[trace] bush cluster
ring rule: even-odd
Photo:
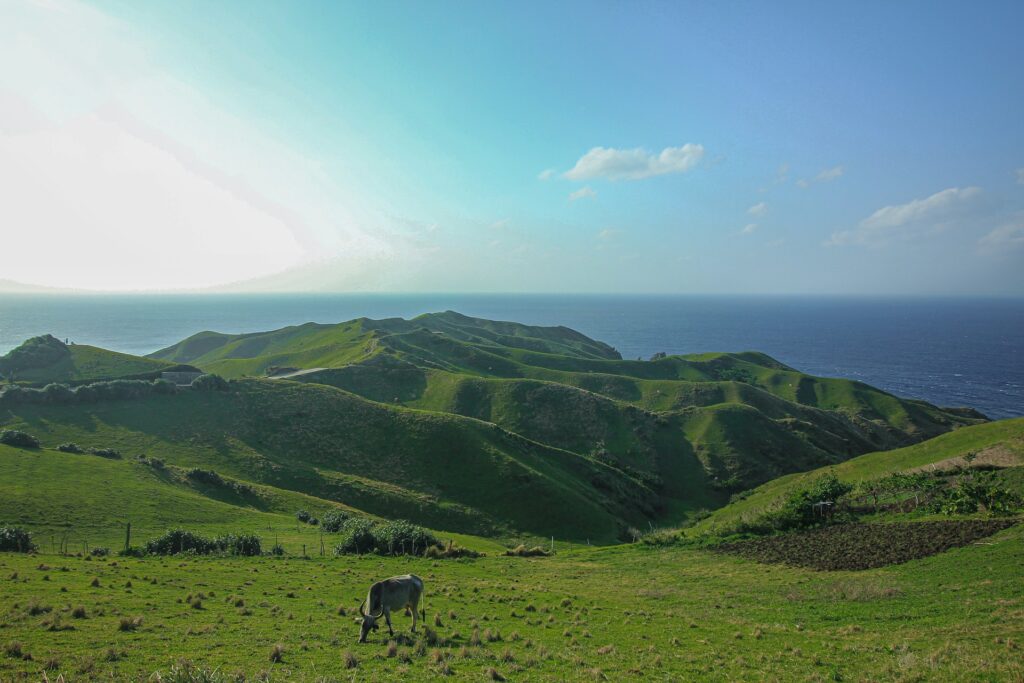
[[[350,519],[350,515],[342,510],[331,510],[323,515],[321,522],[321,528],[327,532],[336,533],[340,531],[347,520]]]
[[[1010,490],[999,486],[992,471],[978,471],[966,476],[962,477],[943,491],[931,501],[930,510],[949,515],[977,513],[980,508],[992,516],[1007,516],[1012,515],[1021,509],[1024,503],[1018,495]]]
[[[31,534],[26,530],[19,527],[14,527],[0,526],[0,551],[30,552],[35,550],[36,546],[31,539]]]
[[[258,536],[250,534],[227,534],[210,539],[191,531],[180,529],[175,529],[147,542],[145,546],[145,553],[155,555],[175,555],[180,553],[203,555],[219,553],[242,556],[253,556],[261,554],[261,540]]]
[[[202,483],[219,488],[227,489],[241,495],[253,494],[254,490],[250,485],[225,479],[215,471],[211,470],[204,470],[200,468],[192,468],[186,472],[186,477],[194,481]]]
[[[0,433],[0,443],[10,446],[24,448],[39,448],[40,444],[37,438],[27,433],[17,430],[4,429]]]
[[[320,523],[319,519],[315,517],[309,512],[306,510],[302,509],[296,512],[296,518],[301,522],[314,526],[318,525]]]
[[[7,385],[0,393],[0,405],[50,404],[59,405],[94,403],[102,401],[134,399],[155,394],[171,394],[177,390],[173,383],[161,379],[151,380],[116,380],[95,382],[78,386],[73,388],[65,384],[51,383],[40,389],[30,388],[14,385]]]
[[[334,549],[334,555],[375,553],[383,555],[424,555],[430,547],[440,545],[436,537],[424,528],[403,520],[374,523],[364,518],[350,518],[343,523],[340,530],[341,537]]]

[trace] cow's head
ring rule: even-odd
[[[373,615],[365,611],[366,600],[364,600],[359,609],[361,616],[362,614],[361,631],[359,641],[361,643],[365,643],[368,635],[371,630],[376,631],[380,628],[376,621],[383,615],[383,605],[380,613]]]

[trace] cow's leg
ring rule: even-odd
[[[392,626],[390,616],[390,610],[386,609],[385,608],[384,612],[387,625],[391,636],[394,636],[394,632]]]
[[[419,599],[415,598],[410,604],[412,611],[413,623],[412,628],[412,632],[416,632],[419,614],[418,609],[418,605]]]

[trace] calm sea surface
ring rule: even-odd
[[[48,333],[74,341],[136,354],[147,354],[204,329],[232,333],[267,330],[311,321],[329,323],[360,317],[408,317],[427,312],[452,309],[468,315],[540,325],[566,325],[615,346],[625,358],[648,357],[659,350],[669,353],[758,350],[810,374],[858,379],[901,396],[921,398],[940,405],[970,405],[995,418],[1024,415],[1024,300],[819,298],[813,297],[470,295],[303,295],[105,296],[0,295],[0,354],[31,336]]]

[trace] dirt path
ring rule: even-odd
[[[329,369],[328,368],[318,367],[318,368],[303,369],[283,374],[275,375],[268,378],[272,379],[287,379],[299,376],[313,373]]]

